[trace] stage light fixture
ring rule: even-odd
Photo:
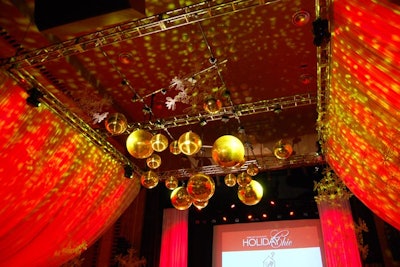
[[[129,179],[132,179],[133,177],[133,168],[131,166],[127,165],[125,165],[124,168],[124,176]]]
[[[27,104],[33,107],[38,107],[41,105],[40,98],[44,97],[43,96],[43,92],[42,94],[38,89],[34,87],[34,88],[29,89],[27,92],[29,96],[28,96],[26,100]]]
[[[324,44],[328,43],[330,40],[331,34],[329,31],[329,24],[327,19],[323,19],[319,18],[315,20],[312,25],[313,27],[313,32],[314,38],[313,42],[316,47],[321,46]]]

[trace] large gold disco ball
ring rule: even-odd
[[[152,169],[156,169],[160,166],[162,162],[161,158],[158,154],[154,154],[154,153],[146,159],[147,166]]]
[[[111,115],[105,120],[105,127],[108,132],[114,135],[119,135],[123,133],[124,133],[127,128],[128,125],[126,117],[123,114],[119,113],[115,113]]]
[[[273,149],[273,152],[276,158],[281,159],[285,159],[289,158],[292,154],[293,153],[293,149],[291,144],[282,140],[279,140],[275,145]]]
[[[240,186],[238,189],[238,197],[242,203],[249,206],[258,204],[262,198],[263,196],[263,188],[261,184],[255,180],[252,180],[248,185],[244,186]]]
[[[213,195],[215,191],[215,183],[213,179],[209,176],[205,174],[201,173],[196,173],[190,177],[187,183],[187,190],[190,196],[195,200],[201,201],[205,201],[211,198]]]
[[[237,175],[236,181],[239,186],[245,186],[249,184],[252,180],[252,177],[246,172],[241,172],[241,173]]]
[[[243,144],[240,139],[234,136],[230,135],[225,135],[218,138],[214,143],[212,149],[212,157],[216,164],[223,167],[232,167],[230,168],[241,166],[245,162],[244,158],[245,154],[245,149]]]
[[[195,133],[191,131],[190,131],[181,135],[178,141],[179,148],[182,153],[186,155],[193,155],[195,154],[201,149],[202,145],[202,141],[200,137]]]
[[[159,178],[157,173],[151,170],[148,171],[142,174],[141,179],[140,178],[142,186],[148,189],[151,189],[157,186],[159,181]]]
[[[128,137],[126,141],[126,146],[129,153],[134,157],[139,159],[143,159],[148,157],[153,153],[153,149],[151,145],[151,140],[153,136],[150,132],[140,129],[133,131]]]
[[[193,205],[199,210],[203,209],[204,208],[208,205],[208,199],[207,201],[203,201],[193,200]]]
[[[222,106],[222,102],[220,100],[213,97],[210,97],[206,99],[203,105],[204,110],[208,112],[209,113],[213,114],[217,113],[221,110]]]
[[[236,179],[237,179],[235,175],[236,174],[231,173],[229,174],[227,174],[224,179],[225,185],[229,186],[227,187],[232,187],[236,185]]]
[[[173,190],[177,188],[179,183],[178,179],[174,176],[173,175],[169,176],[165,181],[165,184],[166,188],[170,189],[168,190]]]
[[[171,193],[170,200],[171,198],[171,203],[176,209],[181,210],[185,210],[189,208],[192,204],[192,199],[188,193],[186,189],[186,187],[180,186],[173,190]]]
[[[179,147],[179,144],[177,140],[175,140],[171,142],[169,146],[169,149],[172,154],[177,155],[181,153],[181,151]]]
[[[164,135],[159,133],[155,135],[154,135],[151,140],[151,145],[154,151],[161,152],[165,150],[168,146],[168,138]]]

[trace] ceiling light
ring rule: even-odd
[[[302,26],[307,25],[310,19],[310,13],[306,11],[302,10],[301,11],[297,11],[297,12],[293,14],[292,19],[292,23],[296,26]]]

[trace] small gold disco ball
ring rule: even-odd
[[[128,125],[126,117],[123,114],[119,113],[115,113],[105,119],[105,127],[108,132],[114,135],[119,135],[125,132],[127,128]]]
[[[151,170],[148,171],[142,174],[141,178],[141,182],[142,186],[148,189],[151,189],[157,186],[159,181],[159,178],[157,173]]]
[[[159,133],[155,135],[154,135],[151,140],[151,145],[154,151],[161,152],[165,150],[168,146],[168,138],[164,135]]]
[[[211,114],[213,114],[217,113],[221,110],[222,106],[222,102],[220,100],[213,97],[210,97],[206,99],[203,105],[204,110]]]
[[[175,140],[171,142],[169,146],[169,149],[172,154],[177,155],[181,153],[181,151],[179,147],[179,144],[177,140]]]
[[[170,200],[171,198],[171,203],[176,209],[181,210],[185,210],[189,208],[193,204],[192,199],[188,193],[186,189],[186,187],[180,186],[173,190],[171,193]]]
[[[241,173],[237,175],[237,177],[236,181],[239,186],[245,186],[251,182],[252,181],[252,177],[246,172],[241,172]]]
[[[290,157],[292,155],[293,151],[292,145],[287,142],[280,140],[275,145],[273,149],[273,152],[276,158],[281,159],[286,159]]]
[[[154,154],[154,152],[151,156],[146,159],[147,166],[152,169],[158,169],[156,168],[160,167],[162,161],[160,156],[158,154]]]
[[[199,135],[191,131],[190,131],[181,135],[178,141],[179,148],[182,153],[186,155],[193,155],[200,151],[200,150],[202,146],[202,141]]]
[[[165,184],[166,188],[170,189],[168,190],[173,190],[177,188],[179,183],[178,179],[174,176],[173,175],[169,176],[165,181]]]
[[[236,185],[236,179],[237,179],[235,175],[232,173],[228,174],[227,174],[224,179],[225,185],[229,186],[227,187],[232,187]]]
[[[249,174],[251,176],[255,176],[259,173],[259,169],[257,165],[253,163],[252,163],[250,164],[249,164],[246,170],[247,174]]]

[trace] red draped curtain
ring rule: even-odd
[[[137,179],[132,180],[124,178],[124,171],[122,165],[108,155],[43,106],[34,108],[26,104],[27,93],[9,80],[1,84],[0,93],[0,168],[0,198],[1,202],[0,213],[0,266],[58,266],[78,255],[95,241],[108,227],[112,225],[137,195],[141,185]]]
[[[332,68],[330,88],[328,88],[328,103],[322,129],[326,157],[329,164],[352,192],[359,199],[375,213],[396,228],[400,229],[400,73],[400,6],[384,1],[354,0],[339,0],[333,2],[332,37],[331,43],[332,47]]]
[[[328,168],[324,170],[324,176],[319,182],[315,184],[315,189],[318,194],[315,198],[317,203],[324,243],[325,261],[327,267],[361,267],[361,261],[355,229],[349,199],[352,195],[338,176]]]
[[[163,218],[163,223],[161,245],[160,262],[159,266],[162,267],[187,267],[188,247],[188,210],[183,211],[172,208],[164,209]]]

